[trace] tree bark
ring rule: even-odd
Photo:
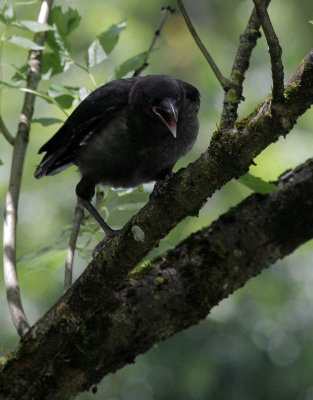
[[[0,399],[67,399],[97,383],[108,373],[112,372],[133,361],[137,355],[146,351],[155,343],[171,336],[175,333],[197,323],[207,315],[213,307],[271,264],[291,253],[300,245],[313,237],[313,158],[301,166],[284,174],[278,182],[284,188],[268,195],[254,194],[222,216],[210,226],[193,234],[171,251],[149,263],[145,263],[129,274],[119,289],[108,295],[96,312],[91,312],[85,301],[78,305],[85,320],[80,320],[76,331],[69,336],[68,327],[77,322],[69,306],[65,295],[31,330],[22,340],[16,351],[1,368]]]

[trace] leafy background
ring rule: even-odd
[[[220,304],[203,322],[158,345],[146,354],[138,357],[135,363],[108,377],[99,385],[97,394],[83,393],[78,399],[104,398],[112,400],[189,399],[225,399],[313,400],[313,339],[312,242],[309,242],[286,259],[277,263]],[[20,203],[18,233],[19,276],[25,311],[32,324],[62,295],[63,267],[66,243],[75,205],[75,186],[79,178],[74,167],[59,175],[36,181],[32,175],[41,158],[36,151],[55,132],[66,117],[63,108],[68,114],[89,91],[127,71],[125,61],[146,52],[158,22],[161,6],[168,5],[177,8],[174,0],[165,4],[157,0],[146,2],[137,0],[106,2],[98,0],[78,1],[55,1],[59,8],[53,12],[57,30],[49,32],[44,64],[43,77],[38,90],[43,96],[37,99],[24,173]],[[180,15],[177,11],[167,23],[156,50],[151,53],[146,74],[167,73],[194,84],[201,91],[200,132],[195,148],[175,167],[180,168],[197,158],[206,148],[219,120],[224,95],[188,32]],[[0,1],[1,7],[14,6],[16,20],[10,8],[0,15],[1,113],[11,132],[15,132],[24,93],[7,85],[25,87],[23,77],[28,46],[37,25],[22,22],[36,19],[40,3],[36,1]],[[185,4],[198,31],[224,73],[229,73],[240,35],[252,10],[252,0],[234,0],[230,3],[213,0],[199,0],[195,3],[186,0]],[[312,46],[313,27],[308,21],[313,19],[311,0],[274,0],[270,6],[269,11],[282,45],[287,78]],[[312,110],[303,116],[292,133],[269,147],[255,160],[257,165],[251,168],[250,172],[266,181],[274,180],[283,172],[312,156]],[[210,199],[197,218],[188,218],[177,226],[150,256],[172,247],[186,236],[211,222],[252,192],[237,181],[231,181]],[[263,37],[253,54],[244,89],[245,102],[240,106],[240,116],[246,115],[269,93],[271,85],[269,57]],[[152,186],[147,184],[131,193],[105,190],[105,197],[99,197],[111,227],[121,227],[146,201]],[[79,276],[90,256],[90,250],[102,236],[92,220],[88,220],[79,239],[80,252],[75,259],[75,277]],[[3,356],[19,342],[10,319],[1,275],[0,282],[1,292],[0,301],[1,319],[0,342]],[[1,181],[0,194],[2,211],[10,172],[11,146],[0,136]],[[136,58],[129,67],[135,68]]]

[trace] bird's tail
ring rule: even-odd
[[[56,154],[52,154],[48,155],[48,153],[43,159],[36,169],[34,175],[36,179],[40,179],[44,176],[48,176],[57,174],[65,169],[70,166],[74,164],[72,155],[70,156],[65,157],[59,160],[57,159]]]
[[[68,139],[69,139],[70,131],[65,123],[59,130],[45,145],[43,145],[39,151],[39,153],[43,152],[47,152],[46,153],[41,162],[36,168],[34,176],[38,179],[44,176],[54,175],[60,172],[70,166],[73,165],[75,157],[78,151],[78,146],[73,146]]]

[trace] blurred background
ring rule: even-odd
[[[313,293],[312,242],[308,242],[287,258],[274,265],[223,302],[201,323],[157,345],[147,353],[138,357],[135,363],[103,379],[96,394],[86,393],[79,395],[77,399],[138,400],[166,399],[221,400],[313,400]],[[118,44],[108,58],[91,70],[98,86],[114,78],[115,71],[122,62],[148,49],[159,20],[161,6],[171,5],[177,10],[167,23],[155,51],[151,54],[145,74],[169,74],[189,82],[198,87],[201,93],[200,132],[195,148],[176,165],[176,169],[186,166],[205,150],[219,121],[222,107],[223,92],[193,41],[173,0],[144,2],[137,0],[104,2],[100,0],[78,1],[59,1],[54,4],[77,9],[82,17],[80,25],[68,38],[76,61],[83,64],[85,53],[95,37],[112,25],[126,20],[127,27],[121,34]],[[32,324],[48,310],[62,294],[66,237],[71,222],[76,201],[74,190],[79,178],[76,170],[71,168],[56,176],[36,181],[33,176],[34,169],[41,159],[37,152],[40,146],[55,133],[60,124],[45,126],[33,123],[25,164],[19,209],[18,240],[19,275],[22,296],[26,314]],[[227,3],[216,0],[185,1],[185,5],[200,36],[224,74],[229,75],[239,39],[252,10],[252,0],[233,0]],[[313,19],[312,0],[274,0],[268,9],[282,46],[286,80],[313,45],[313,25],[308,22]],[[266,180],[275,180],[280,174],[312,157],[313,141],[312,111],[308,111],[299,121],[292,133],[270,146],[256,158],[256,165],[249,172]],[[198,218],[188,218],[177,226],[150,257],[169,249],[191,233],[207,225],[251,193],[248,189],[233,180],[212,197],[202,209]],[[245,100],[240,107],[240,116],[245,116],[261,102],[270,91],[271,85],[270,63],[266,43],[262,36],[253,54],[244,87]],[[105,211],[110,225],[119,228],[146,202],[151,185],[147,185],[144,190],[133,193],[110,191]],[[0,309],[1,315],[0,352],[3,356],[17,345],[18,339],[9,317],[2,275],[0,281]],[[1,114],[10,130],[15,133],[23,98],[23,92],[4,88],[1,97]],[[57,84],[94,89],[93,83],[86,72],[74,65],[68,71],[41,82],[38,90],[46,91],[51,84]],[[27,51],[2,40],[1,54],[1,80],[9,83],[14,72],[11,63],[21,67],[25,62]],[[9,179],[12,148],[0,136],[0,183],[1,215],[3,215],[5,197]],[[13,6],[19,19],[36,19],[40,5],[38,1],[12,1],[7,2]],[[34,118],[51,117],[64,120],[64,114],[55,106],[37,97]],[[79,238],[79,247],[91,249],[102,236],[101,231],[93,238],[87,232]],[[75,257],[75,279],[85,267],[91,252],[85,251]],[[5,34],[5,26],[0,24],[1,35]]]

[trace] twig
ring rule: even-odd
[[[183,0],[177,0],[178,5],[183,16],[187,26],[192,36],[199,48],[205,58],[209,64],[213,72],[220,83],[224,90],[225,91],[227,91],[229,87],[231,82],[226,78],[223,76],[218,67],[204,45],[197,33],[191,21],[182,1]]]
[[[14,138],[9,131],[6,126],[1,116],[0,117],[0,131],[2,132],[4,137],[7,141],[7,142],[13,146],[14,146]]]
[[[161,12],[161,16],[159,24],[156,30],[153,38],[142,66],[137,69],[134,73],[133,76],[139,76],[142,72],[148,65],[148,63],[147,62],[151,51],[155,46],[160,36],[162,30],[167,20],[175,11],[174,9],[169,6],[165,7],[162,7]]]
[[[284,89],[284,70],[282,62],[282,50],[277,36],[275,32],[266,8],[265,0],[253,0],[256,9],[257,15],[259,19],[261,24],[268,44],[271,61],[273,88],[272,92],[273,94],[273,103],[281,103],[284,99],[283,95]]]
[[[79,201],[77,200],[74,217],[72,230],[68,248],[66,261],[65,264],[64,290],[65,293],[72,284],[73,263],[75,250],[80,227],[81,223],[84,218],[84,212],[83,207]]]
[[[14,140],[14,148],[12,160],[10,181],[7,195],[3,231],[4,257],[4,277],[9,307],[14,326],[21,337],[29,330],[29,325],[22,306],[16,269],[16,228],[18,205],[20,191],[24,160],[29,137],[30,123],[32,118],[35,99],[35,95],[31,93],[26,93],[16,136]],[[27,87],[35,91],[40,79],[41,57],[42,51],[31,50],[29,56],[30,72],[27,81]],[[38,18],[38,23],[47,23],[51,12],[53,0],[43,0],[41,6]],[[46,33],[36,33],[34,40],[38,45],[43,45],[46,37]]]
[[[5,139],[6,139],[9,144],[14,145],[14,138],[9,131],[6,126],[1,116],[0,117],[0,130],[3,134]],[[7,35],[7,33],[9,28],[7,25],[4,32],[2,35],[0,42],[0,61],[1,65],[0,66],[0,76],[1,82],[3,79],[2,64],[3,48],[5,40],[4,39]],[[0,107],[1,109],[2,92],[1,90],[0,93]],[[3,8],[3,10],[6,8],[7,4],[5,4]],[[1,110],[1,115],[2,113],[2,108]]]
[[[220,129],[229,129],[233,128],[238,116],[237,113],[238,107],[243,98],[242,96],[243,88],[243,84],[245,77],[245,73],[249,67],[249,63],[253,49],[256,45],[258,38],[261,36],[260,31],[260,22],[257,16],[256,10],[254,7],[246,27],[243,33],[240,37],[240,40],[231,73],[231,84],[229,89],[225,94],[223,105],[223,109],[221,117]],[[265,0],[264,7],[268,7],[270,0]]]

